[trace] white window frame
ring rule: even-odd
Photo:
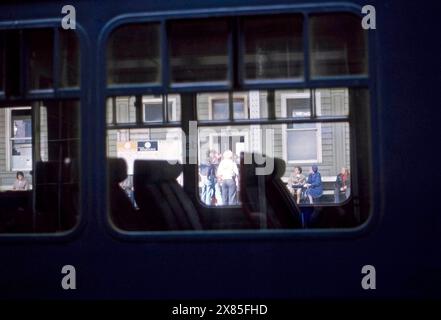
[[[317,157],[315,159],[295,160],[289,160],[288,158],[287,145],[288,141],[287,134],[288,130],[314,130],[312,129],[288,129],[287,124],[282,124],[282,145],[283,157],[287,163],[292,164],[308,164],[315,163],[319,164],[322,163],[322,143],[321,139],[322,135],[322,128],[321,123],[316,123],[316,129],[317,149],[316,153]],[[281,93],[281,107],[282,117],[287,118],[287,99],[311,99],[311,92],[298,92],[296,93]],[[321,114],[321,97],[320,92],[315,92],[316,110],[316,114]]]
[[[210,95],[208,98],[209,112],[208,116],[209,116],[208,120],[213,120],[213,101],[218,100],[222,100],[226,99],[228,101],[229,98],[228,95],[222,94],[215,95],[217,94],[213,95]],[[232,98],[235,99],[243,99],[244,103],[244,109],[245,119],[249,119],[250,117],[250,112],[248,102],[248,95],[246,94],[234,94]]]
[[[249,150],[250,144],[249,138],[250,134],[250,131],[243,128],[239,130],[246,130],[246,132],[238,132],[234,130],[235,129],[230,126],[226,127],[221,128],[223,129],[217,129],[220,131],[209,133],[208,136],[208,142],[209,150],[215,150],[219,152],[222,150],[216,150],[217,144],[215,148],[215,146],[214,142],[219,141],[223,138],[236,137],[244,137],[244,148],[245,150]],[[199,164],[203,162],[204,158],[204,156],[201,152],[200,148],[198,148],[198,152]],[[230,133],[230,130],[233,130],[233,133]],[[200,143],[200,141],[197,142]]]
[[[142,119],[143,123],[153,123],[153,121],[145,121],[145,104],[159,104],[157,103],[163,104],[163,98],[143,98],[142,101]],[[171,108],[172,112],[172,116],[170,118],[170,115],[168,116],[171,122],[176,122],[180,120],[178,119],[177,118],[177,98],[168,98],[166,103],[172,103],[172,107]],[[169,120],[167,119],[163,119],[163,122],[167,122]],[[166,107],[168,108],[168,104]]]
[[[12,161],[11,157],[12,157],[11,129],[12,111],[15,110],[32,110],[32,108],[28,106],[24,106],[22,107],[16,107],[6,108],[5,125],[5,136],[6,144],[5,142],[6,148],[5,152],[6,156],[6,169],[8,172],[12,172],[21,171],[28,172],[33,169],[25,168],[12,168]],[[32,141],[34,137],[34,133],[32,133],[31,140]],[[32,120],[32,115],[31,118]]]
[[[231,133],[229,132],[231,128],[227,127],[222,129],[221,130],[220,132],[212,133],[209,134],[209,146],[210,150],[215,149],[216,149],[214,144],[215,140],[218,141],[223,138],[238,137],[244,137],[244,141],[245,149],[249,149],[249,143],[248,139],[249,135],[249,131],[245,132],[238,132],[240,133],[235,132]],[[220,149],[216,151],[220,152]]]

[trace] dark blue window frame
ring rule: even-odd
[[[376,34],[374,30],[368,32],[367,46],[368,71],[367,75],[353,76],[334,76],[311,79],[310,75],[309,42],[309,15],[320,13],[351,13],[361,17],[361,7],[350,3],[334,4],[324,3],[308,5],[283,5],[259,7],[246,7],[227,9],[187,10],[189,11],[129,14],[118,16],[107,23],[100,34],[98,59],[101,63],[98,68],[98,78],[100,90],[99,105],[104,106],[106,97],[121,95],[139,95],[152,94],[214,92],[218,91],[286,89],[302,88],[307,89],[340,87],[368,89],[370,96],[370,139],[368,143],[371,154],[369,161],[372,173],[372,166],[377,163],[378,155],[376,149],[372,147],[372,141],[377,141],[376,129],[377,109],[375,55]],[[244,81],[243,76],[243,62],[240,53],[238,57],[233,54],[237,45],[242,48],[242,32],[236,40],[230,32],[228,49],[229,63],[227,84],[211,83],[188,83],[171,86],[169,76],[167,26],[168,20],[187,19],[195,19],[213,17],[241,17],[251,15],[271,15],[295,13],[304,15],[303,39],[304,57],[304,80],[260,80]],[[112,31],[119,26],[130,23],[147,23],[158,21],[161,25],[161,49],[162,83],[158,85],[122,85],[107,87],[106,80],[106,67],[105,62],[107,40]],[[204,231],[153,231],[127,232],[114,230],[109,221],[107,203],[102,203],[101,217],[106,223],[109,230],[113,235],[127,239],[146,240],[177,240],[219,239],[282,238],[322,238],[355,237],[370,231],[380,219],[378,212],[381,205],[380,200],[381,188],[372,188],[374,184],[380,186],[378,181],[381,176],[380,168],[376,166],[376,175],[371,175],[371,203],[369,218],[365,223],[355,228],[348,229],[304,230],[258,230],[246,231],[242,230]],[[106,131],[106,123],[101,123],[100,127],[102,140],[105,141]],[[231,66],[238,66],[237,79],[235,79]],[[351,162],[353,162],[356,149],[351,146]],[[247,120],[243,122],[234,122],[234,124],[247,124]],[[100,194],[100,199],[106,199],[106,194]],[[206,125],[221,125],[211,122]],[[105,165],[105,157],[100,164]],[[198,121],[199,126],[205,123]],[[105,120],[104,113],[101,118]],[[272,124],[265,122],[261,124]]]
[[[53,41],[53,62],[52,66],[53,88],[49,89],[45,89],[29,90],[27,81],[28,71],[25,67],[27,62],[24,53],[26,46],[20,51],[20,96],[7,97],[4,91],[0,91],[0,107],[6,107],[11,105],[24,104],[29,104],[32,102],[42,100],[78,100],[80,104],[80,142],[87,141],[87,137],[90,133],[87,130],[89,120],[85,111],[86,107],[86,103],[89,99],[90,94],[89,89],[91,86],[89,78],[84,70],[88,70],[88,66],[89,58],[87,54],[89,45],[87,34],[84,28],[77,22],[75,30],[68,30],[76,34],[78,41],[80,55],[79,68],[79,83],[78,87],[68,88],[60,88],[60,39],[59,37],[61,25],[60,19],[42,19],[11,21],[4,21],[0,22],[0,31],[17,30],[53,29]],[[87,214],[87,198],[90,182],[82,173],[87,171],[87,167],[91,160],[87,156],[92,155],[86,144],[82,143],[80,145],[80,183],[80,196],[79,223],[72,229],[67,231],[56,233],[34,233],[0,234],[0,242],[7,242],[64,241],[76,237],[84,228],[89,218]],[[23,37],[19,40],[23,43]]]

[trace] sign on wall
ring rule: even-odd
[[[137,150],[138,152],[147,151],[158,151],[158,141],[153,141],[149,140],[151,141],[138,141],[137,144]]]

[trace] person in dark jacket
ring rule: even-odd
[[[309,175],[307,181],[307,182],[304,186],[307,188],[306,193],[311,204],[317,199],[321,197],[323,193],[323,187],[321,178],[321,174],[318,171],[318,167],[317,165],[313,165],[311,169],[312,169],[312,171]]]

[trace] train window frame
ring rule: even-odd
[[[375,212],[380,204],[378,192],[372,188],[374,181],[381,178],[372,176],[372,167],[374,160],[378,155],[372,146],[373,133],[372,129],[374,125],[371,121],[377,114],[375,75],[375,59],[374,50],[375,32],[366,35],[368,72],[362,75],[347,75],[316,78],[311,78],[310,73],[308,22],[309,15],[320,13],[350,13],[362,19],[360,6],[352,3],[336,4],[323,3],[318,5],[299,5],[265,6],[257,8],[242,8],[215,10],[185,10],[178,12],[142,13],[118,16],[111,20],[100,33],[100,55],[104,54],[107,39],[113,29],[123,24],[138,22],[148,23],[160,21],[163,34],[161,38],[163,51],[161,56],[163,60],[162,83],[158,85],[150,85],[109,87],[105,85],[106,71],[105,63],[101,61],[100,76],[100,82],[104,88],[101,98],[101,102],[111,95],[133,93],[141,94],[154,93],[160,94],[177,93],[188,93],[231,92],[253,90],[295,89],[302,88],[312,89],[345,87],[349,89],[364,88],[367,93],[368,118],[365,124],[369,130],[365,141],[369,155],[366,161],[369,171],[370,202],[368,212],[368,218],[362,224],[346,229],[342,228],[336,229],[332,228],[320,230],[309,229],[273,230],[264,229],[248,231],[244,230],[235,230],[172,231],[151,231],[127,232],[123,230],[116,230],[109,221],[108,206],[106,202],[103,217],[110,233],[120,237],[125,237],[149,240],[150,239],[198,239],[202,237],[210,239],[244,237],[265,237],[269,235],[273,236],[301,238],[305,236],[332,237],[343,235],[353,236],[365,233],[378,221],[379,217]],[[167,38],[166,33],[168,20],[181,19],[196,19],[217,16],[228,16],[234,21],[243,16],[254,15],[275,15],[284,13],[301,13],[306,17],[304,21],[306,28],[303,28],[304,36],[304,79],[294,79],[290,81],[283,79],[248,81],[243,78],[243,57],[233,55],[232,51],[238,48],[240,53],[243,48],[240,37],[231,36],[231,48],[229,48],[229,62],[236,65],[239,71],[234,75],[229,64],[229,80],[227,84],[221,84],[217,82],[199,83],[171,84],[168,77],[167,46]],[[198,126],[221,126],[223,121],[209,121],[199,120],[194,116]],[[356,157],[354,143],[351,139],[351,165]],[[249,119],[241,124],[250,124],[255,123],[264,124],[262,120]],[[269,115],[270,121],[280,123],[284,121],[275,121],[274,116]],[[328,121],[332,122],[338,120],[328,116]],[[105,131],[101,135],[105,137]]]
[[[68,31],[74,33],[78,56],[77,65],[76,85],[72,86],[65,85],[62,78],[66,72],[63,68],[62,45],[60,39],[61,33],[66,31],[61,28],[59,18],[49,18],[43,19],[37,19],[2,21],[0,25],[0,32],[16,31],[20,38],[20,50],[26,50],[28,44],[24,44],[23,40],[28,31],[47,29],[52,31],[53,36],[52,61],[52,88],[32,89],[28,80],[28,69],[29,58],[23,54],[24,58],[20,60],[20,69],[17,74],[19,86],[18,91],[11,95],[6,92],[6,82],[2,92],[0,89],[0,108],[4,109],[25,107],[32,110],[35,104],[47,101],[63,103],[76,101],[78,109],[78,155],[78,176],[81,177],[86,167],[86,146],[84,137],[87,135],[82,125],[87,123],[86,101],[91,82],[86,75],[87,66],[89,59],[86,53],[89,43],[87,32],[80,23],[76,23],[76,29]],[[48,241],[53,242],[69,241],[81,233],[88,222],[89,214],[84,212],[87,188],[86,179],[79,178],[79,184],[77,221],[71,228],[60,231],[42,231],[7,233],[0,233],[0,243],[5,241],[42,242]],[[32,129],[32,141],[37,133]],[[4,75],[6,79],[8,70],[4,70]],[[2,62],[6,63],[6,54]]]

